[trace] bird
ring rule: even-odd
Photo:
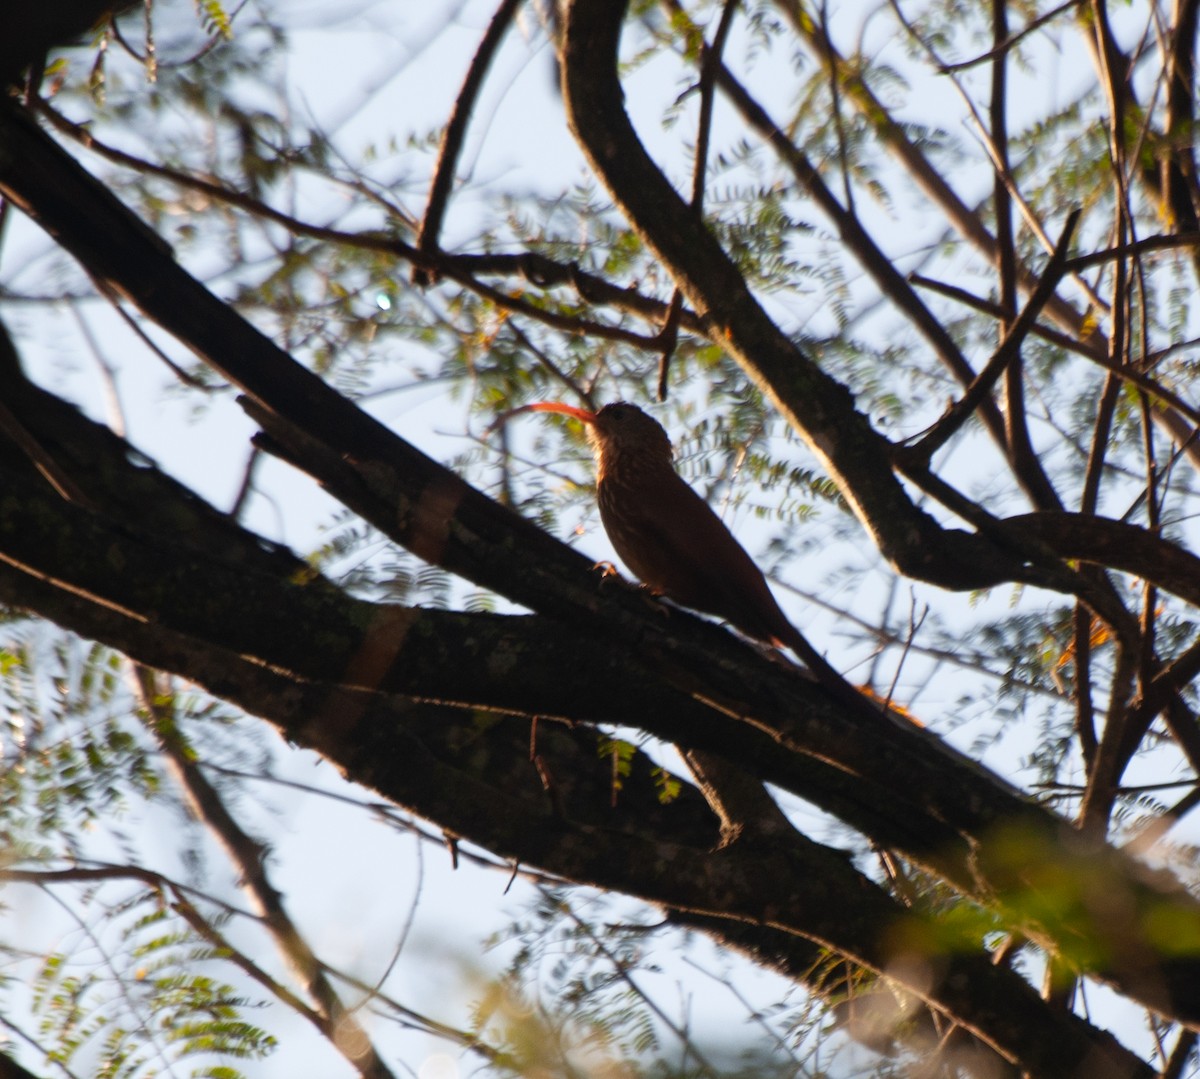
[[[682,606],[723,619],[751,638],[793,651],[822,683],[846,701],[852,695],[859,706],[864,700],[789,621],[776,600],[758,566],[711,507],[675,470],[671,440],[660,423],[634,404],[618,400],[594,411],[559,402],[545,401],[524,405],[520,410],[556,413],[575,418],[585,425],[596,466],[597,498],[602,524],[618,556],[649,591]]]

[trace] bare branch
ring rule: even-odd
[[[426,211],[417,241],[417,250],[427,258],[439,249],[439,235],[465,134],[476,100],[493,58],[523,0],[502,0],[473,58],[444,132]],[[415,272],[415,282],[421,286],[430,283],[428,271],[419,265]]]

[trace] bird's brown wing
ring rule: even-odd
[[[641,489],[635,506],[626,499],[618,501],[600,485],[601,517],[616,551],[628,567],[644,584],[685,606],[724,618],[746,633],[759,639],[786,638],[791,628],[770,591],[760,570],[711,507],[674,472]]]

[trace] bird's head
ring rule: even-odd
[[[662,425],[635,405],[625,402],[611,403],[594,412],[557,402],[540,402],[524,406],[524,410],[551,412],[572,416],[585,424],[602,475],[615,466],[618,460],[637,460],[642,466],[663,463],[671,469],[672,451],[670,440]]]

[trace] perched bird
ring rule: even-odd
[[[611,403],[594,412],[557,402],[539,402],[520,409],[565,414],[585,423],[596,463],[599,513],[606,532],[620,558],[651,592],[664,595],[678,604],[725,619],[748,636],[792,649],[826,686],[844,697],[849,692],[861,705],[862,699],[787,619],[767,585],[764,575],[717,514],[674,470],[671,441],[663,427],[638,407],[626,402]]]

